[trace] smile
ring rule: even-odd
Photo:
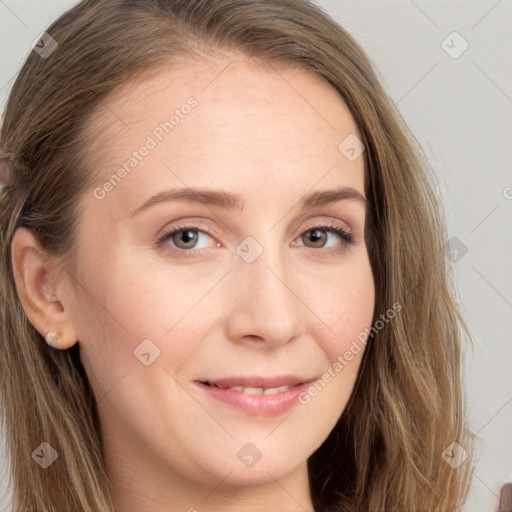
[[[245,393],[249,395],[263,395],[261,394],[270,395],[277,394],[281,392],[285,391],[294,386],[285,385],[278,387],[265,388],[259,387],[245,387],[241,385],[224,388],[207,382],[204,384],[222,389],[226,389],[238,391]]]
[[[282,414],[288,411],[298,403],[298,396],[305,391],[314,379],[306,379],[293,377],[275,377],[271,378],[253,377],[243,377],[203,381],[195,381],[196,385],[211,399],[239,410],[249,415],[258,416],[274,416]]]

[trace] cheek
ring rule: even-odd
[[[82,305],[77,314],[81,357],[94,385],[100,395],[113,388],[131,372],[127,380],[136,379],[141,369],[146,373],[142,380],[146,381],[150,375],[167,370],[178,376],[194,370],[200,361],[201,344],[211,333],[212,327],[220,325],[224,319],[221,315],[223,308],[219,306],[219,299],[229,301],[229,286],[219,293],[209,293],[220,281],[229,268],[216,268],[207,272],[181,266],[164,265],[161,260],[131,251],[125,254],[111,254],[108,260],[104,256],[83,266],[81,280],[87,283],[87,293],[83,293],[78,303]]]
[[[195,347],[194,340],[201,340],[204,336],[202,323],[190,321],[194,314],[194,305],[198,302],[197,297],[205,293],[201,286],[179,279],[164,279],[155,272],[147,258],[144,262],[126,258],[120,258],[105,265],[98,265],[81,281],[87,283],[87,293],[82,292],[79,300],[80,308],[76,313],[81,357],[92,381],[100,395],[111,389],[131,371],[148,370],[167,368],[178,369],[190,359]]]
[[[375,293],[373,277],[368,259],[361,258],[357,263],[342,269],[329,280],[324,281],[324,286],[322,290],[317,290],[315,294],[310,297],[311,303],[316,305],[315,311],[320,319],[323,327],[322,334],[318,333],[316,337],[331,362],[351,347],[354,340],[361,340],[361,334],[371,326],[374,310]],[[354,356],[354,360],[360,359]]]
[[[327,436],[342,413],[352,393],[366,345],[366,334],[372,324],[375,294],[373,277],[369,261],[362,258],[356,264],[342,269],[329,281],[329,285],[324,288],[322,293],[317,292],[315,296],[311,295],[311,303],[317,305],[318,317],[323,321],[315,324],[321,325],[314,334],[315,340],[325,356],[325,362],[318,380],[300,398],[301,404],[311,407],[312,417],[323,417],[323,435]]]

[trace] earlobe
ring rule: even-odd
[[[22,307],[29,321],[47,341],[53,347],[63,349],[73,346],[76,342],[75,332],[71,320],[69,308],[65,307],[64,287],[62,281],[62,269],[40,246],[34,234],[26,228],[18,228],[13,236],[11,244],[11,263],[18,296]]]

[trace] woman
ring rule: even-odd
[[[466,326],[453,298],[443,252],[445,232],[433,181],[419,147],[380,85],[370,62],[353,38],[316,6],[303,0],[176,0],[162,1],[96,0],[82,2],[51,25],[24,65],[9,97],[0,137],[5,186],[1,196],[2,224],[1,393],[12,466],[14,510],[142,511],[147,510],[455,511],[464,501],[471,478],[471,442],[461,381],[461,345]]]

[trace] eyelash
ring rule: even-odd
[[[310,228],[303,232],[301,236],[309,232],[317,230],[321,230],[338,235],[345,242],[342,246],[338,248],[338,252],[343,251],[349,246],[355,243],[353,235],[342,227],[341,224],[334,221],[329,221],[324,224]],[[171,237],[177,233],[188,230],[195,231],[200,231],[212,237],[205,226],[201,223],[196,224],[184,225],[177,226],[166,232],[157,239],[157,245],[160,246],[167,242]],[[180,256],[191,257],[204,249],[193,249],[187,250],[175,247],[169,244],[173,252],[178,253]]]

